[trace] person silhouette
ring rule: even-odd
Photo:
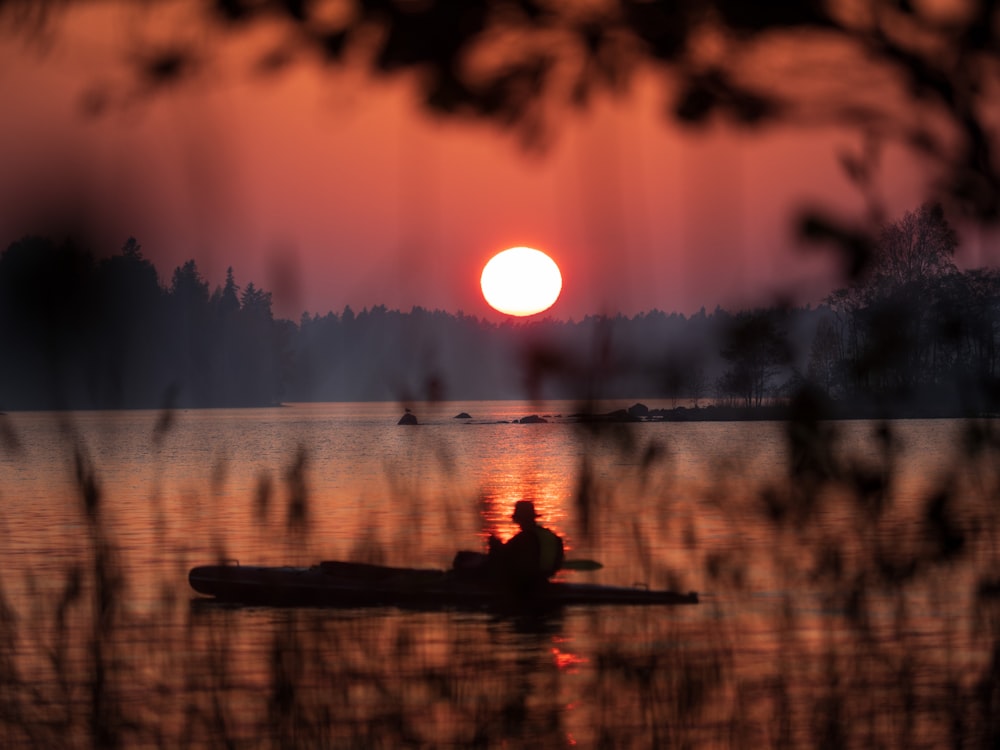
[[[518,591],[526,593],[536,589],[561,569],[564,558],[564,545],[561,537],[537,523],[538,515],[531,500],[516,501],[511,520],[519,525],[520,531],[505,543],[491,534],[489,540],[488,567],[498,575],[500,579]]]

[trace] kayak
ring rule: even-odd
[[[307,567],[275,567],[233,564],[195,566],[189,573],[189,582],[194,591],[225,602],[272,606],[324,606],[339,607],[392,606],[417,609],[456,608],[484,609],[528,604],[534,606],[599,605],[670,605],[699,603],[697,594],[643,588],[557,581],[546,582],[528,597],[517,597],[483,579],[469,576],[453,570],[401,568],[341,561],[326,561]]]

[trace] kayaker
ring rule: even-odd
[[[505,543],[493,535],[489,539],[488,567],[506,582],[522,592],[530,591],[553,576],[561,568],[564,557],[564,545],[561,537],[537,523],[538,514],[532,501],[522,500],[516,503],[511,519],[520,526],[521,531]]]

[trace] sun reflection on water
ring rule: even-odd
[[[541,524],[565,537],[568,506],[571,500],[572,486],[568,479],[562,476],[553,467],[539,466],[535,457],[519,454],[498,457],[486,467],[481,491],[483,528],[485,536],[494,535],[504,540],[516,533],[517,527],[510,517],[516,502],[520,500],[533,500]]]
[[[586,664],[589,660],[569,651],[562,650],[557,646],[553,646],[551,651],[555,665],[562,672],[569,674],[579,673],[581,665]]]

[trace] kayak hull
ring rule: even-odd
[[[196,592],[225,602],[272,606],[313,606],[346,607],[389,606],[422,609],[447,608],[468,608],[481,609],[529,604],[535,606],[600,605],[670,605],[698,603],[698,594],[567,582],[548,582],[528,599],[517,597],[482,580],[473,580],[448,570],[397,568],[346,562],[330,561],[308,567],[282,567],[246,566],[235,564],[198,566],[189,571],[189,583]]]

